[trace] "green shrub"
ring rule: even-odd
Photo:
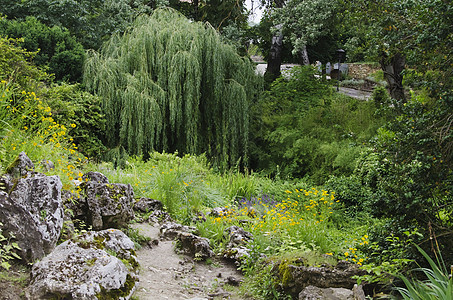
[[[336,94],[330,95],[330,87],[312,75],[310,67],[294,70],[294,77],[288,80],[281,78],[274,83],[270,91],[263,94],[258,102],[252,106],[252,127],[251,164],[252,168],[261,170],[270,175],[282,178],[302,178],[306,176],[318,184],[322,184],[332,175],[347,176],[353,173],[364,144],[375,134],[377,129],[383,124],[383,120],[375,114],[375,105],[371,102],[367,102]]]
[[[75,40],[68,31],[57,26],[49,27],[45,25],[33,17],[27,17],[25,21],[8,20],[5,18],[0,18],[0,35],[6,36],[10,38],[21,38],[20,46],[30,52],[37,52],[32,61],[38,66],[47,68],[48,72],[55,74],[55,79],[59,81],[66,81],[77,82],[81,81],[82,69],[85,56],[85,52],[82,45]]]
[[[58,123],[63,124],[69,129],[68,133],[71,137],[71,141],[77,146],[78,151],[93,159],[100,159],[107,150],[102,141],[105,134],[105,118],[101,111],[100,102],[100,98],[80,89],[79,85],[74,85],[62,83],[61,84],[52,86],[43,90],[43,94],[52,110],[53,117]]]

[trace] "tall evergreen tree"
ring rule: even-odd
[[[151,17],[143,15],[137,19],[132,29],[123,35],[115,35],[101,48],[100,52],[90,52],[85,67],[84,80],[88,89],[102,96],[107,122],[108,146],[113,147],[123,146],[130,154],[146,154],[151,150],[186,153],[204,153],[225,166],[233,165],[241,158],[246,158],[248,137],[248,109],[249,101],[253,96],[257,81],[253,66],[248,59],[241,58],[231,46],[222,43],[218,33],[209,25],[190,21],[179,13],[169,8],[156,10]]]

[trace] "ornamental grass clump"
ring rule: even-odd
[[[453,300],[453,265],[449,271],[442,258],[442,255],[436,256],[437,262],[430,258],[428,254],[422,249],[419,246],[415,245],[420,253],[425,257],[431,268],[419,268],[414,270],[424,273],[425,280],[416,279],[412,280],[404,276],[400,276],[406,287],[399,287],[395,288],[404,299],[417,300]]]

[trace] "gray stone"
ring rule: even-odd
[[[161,201],[143,197],[136,202],[134,206],[134,210],[146,213],[149,212],[163,209],[163,205]]]
[[[88,224],[92,226],[94,230],[99,230],[113,227],[114,228],[121,228],[126,226],[128,222],[134,218],[134,213],[132,209],[134,198],[134,194],[131,185],[119,184],[100,183],[92,181],[89,181],[84,185],[85,203],[79,203],[83,206],[86,204],[88,220],[87,219]]]
[[[32,161],[30,159],[25,153],[26,152],[21,152],[14,162],[6,169],[6,173],[10,174],[13,178],[28,177],[32,176],[34,173],[34,165]]]
[[[361,285],[354,284],[353,290],[354,300],[366,300],[366,296],[363,289]]]
[[[61,198],[61,194],[62,184],[58,176],[39,176],[41,177],[21,178],[14,189],[10,194],[10,198],[14,203],[23,207],[30,215],[40,234],[44,244],[44,252],[49,253],[55,246],[58,240],[63,224],[64,210]],[[24,224],[26,227],[28,224]]]
[[[341,288],[352,289],[357,280],[351,278],[356,275],[365,275],[366,271],[359,269],[357,265],[346,261],[339,261],[336,266],[324,265],[320,267],[304,266],[297,266],[292,264],[288,264],[284,267],[286,268],[285,273],[289,272],[291,280],[285,283],[284,289],[289,293],[295,296],[299,294],[303,289],[309,286],[316,286],[320,288]],[[278,269],[281,267],[277,264],[274,268]]]
[[[176,239],[180,233],[192,233],[196,232],[196,228],[194,227],[185,226],[171,221],[163,224],[162,225],[160,229],[160,237],[161,239],[172,240]]]
[[[298,300],[354,300],[353,291],[348,289],[342,288],[321,288],[313,286],[307,286],[304,290],[300,292]]]
[[[86,173],[82,176],[83,183],[84,182],[91,181],[99,183],[109,183],[108,178],[104,175],[103,174],[98,172],[91,171]]]
[[[61,299],[129,299],[138,285],[138,265],[133,248],[133,243],[121,230],[109,229],[98,232],[89,232],[80,236],[75,240],[69,240],[56,247],[52,253],[33,266],[31,274],[31,283],[27,290],[29,299],[49,299],[54,297]]]
[[[231,226],[225,230],[225,233],[228,237],[228,243],[225,248],[224,257],[230,259],[234,260],[236,265],[239,266],[242,260],[250,255],[250,250],[248,247],[249,242],[253,239],[253,235],[242,228],[237,226]]]
[[[0,221],[3,225],[2,227],[3,235],[9,237],[12,233],[14,237],[13,241],[17,243],[20,248],[16,253],[27,263],[30,263],[42,258],[46,254],[44,249],[46,248],[38,227],[30,213],[22,206],[18,205],[12,201],[6,192],[0,191]]]
[[[161,223],[172,222],[172,218],[171,217],[167,212],[161,210],[157,210],[152,212],[148,219],[148,222],[153,224],[154,223]]]
[[[0,222],[2,222],[4,227],[4,231],[15,236],[15,240],[22,249],[18,253],[25,262],[32,262],[43,257],[46,254],[51,252],[59,239],[63,223],[64,216],[61,195],[62,184],[58,176],[46,176],[42,174],[32,172],[32,163],[23,152],[14,163],[15,167],[9,168],[10,174],[4,176],[5,182],[15,182],[13,186],[7,183],[9,194],[2,194],[0,202]],[[10,181],[12,174],[21,174],[26,177],[14,178]]]
[[[184,253],[193,256],[197,259],[204,260],[213,256],[214,254],[210,247],[209,239],[198,236],[192,233],[184,232],[180,232],[177,237],[179,244],[180,250]]]

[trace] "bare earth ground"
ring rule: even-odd
[[[230,265],[222,261],[215,260],[210,264],[203,262],[196,262],[191,257],[175,253],[174,248],[174,242],[170,241],[159,241],[158,245],[155,245],[151,248],[146,246],[137,251],[137,256],[141,267],[140,274],[140,284],[134,296],[141,300],[159,300],[168,299],[175,300],[190,299],[194,300],[211,299],[228,299],[237,300],[246,298],[238,296],[237,289],[228,284],[228,278],[233,278],[237,280],[241,280],[242,276],[236,269],[234,265]],[[137,228],[142,235],[150,237],[153,240],[158,239],[159,227],[146,223],[133,224],[132,227]]]

